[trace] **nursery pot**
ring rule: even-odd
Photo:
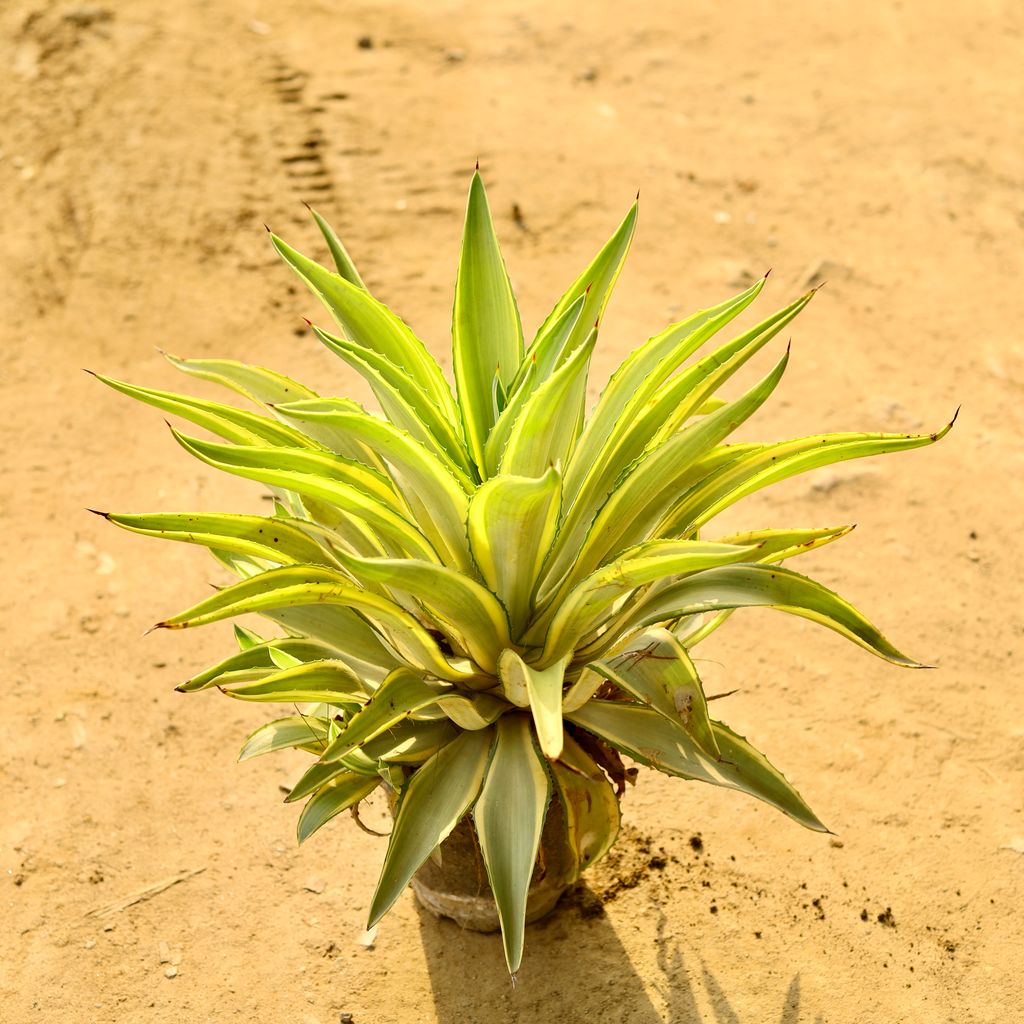
[[[413,877],[411,884],[419,904],[433,915],[452,919],[463,928],[481,932],[496,932],[500,927],[497,909],[471,819],[467,815]],[[552,910],[561,896],[574,881],[574,865],[568,841],[565,815],[560,801],[555,797],[549,805],[542,833],[540,847],[528,894],[526,917],[527,924],[537,921]],[[391,804],[394,811],[394,796],[389,794]]]

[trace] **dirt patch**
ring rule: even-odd
[[[658,884],[658,877],[675,858],[670,855],[650,837],[627,825],[610,852],[587,872],[584,877],[559,903],[560,910],[575,910],[584,918],[599,916],[605,912],[605,906],[629,891],[642,886],[648,891]]]
[[[1019,127],[1021,13],[1010,5],[693,5],[637,5],[499,4],[309,3],[10,0],[0,5],[1,371],[4,713],[0,718],[0,961],[0,1019],[13,1021],[287,1021],[334,1024],[344,1012],[360,1024],[630,1021],[786,1021],[996,1024],[1024,1018],[1014,951],[1024,942],[1023,807],[1020,580],[1010,541],[1024,501],[1020,256],[1024,183]],[[230,628],[142,637],[152,623],[193,603],[222,578],[203,552],[122,534],[84,510],[262,511],[258,488],[208,472],[180,452],[158,415],[104,390],[82,366],[151,386],[216,394],[176,375],[154,350],[246,360],[372,405],[368,389],[311,339],[301,317],[317,314],[268,247],[264,223],[310,254],[324,256],[303,200],[333,220],[371,289],[421,333],[445,367],[464,190],[479,158],[528,331],[540,322],[641,190],[639,234],[602,326],[590,384],[594,400],[609,370],[651,333],[772,270],[759,318],[824,278],[827,285],[794,325],[787,377],[743,439],[794,437],[822,430],[934,431],[963,405],[955,430],[934,448],[803,477],[746,501],[721,530],[859,523],[843,543],[808,556],[804,569],[848,597],[896,643],[937,671],[897,671],[806,622],[769,611],[737,614],[709,643],[700,666],[721,717],[767,752],[840,838],[813,835],[740,795],[644,773],[626,796],[624,840],[550,922],[531,931],[517,990],[509,989],[498,940],[422,919],[405,896],[369,943],[364,920],[385,845],[344,818],[299,848],[280,790],[301,768],[287,757],[235,764],[239,746],[263,714],[208,693],[183,697],[172,688],[230,649]]]

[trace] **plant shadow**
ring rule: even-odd
[[[526,954],[515,987],[507,974],[500,937],[464,931],[450,920],[440,920],[418,907],[419,921],[438,1024],[489,1024],[514,1020],[519,1024],[538,1024],[613,1021],[634,1024],[663,1024],[664,1017],[655,1006],[608,919],[594,898],[578,901],[579,888],[549,916],[528,929]],[[698,1024],[699,1017],[682,1018],[679,1024]]]
[[[499,1024],[512,1020],[524,1024],[617,1022],[623,1024],[754,1024],[741,1018],[706,964],[699,965],[710,1016],[701,1010],[691,979],[699,975],[688,969],[678,943],[665,936],[665,918],[658,920],[657,973],[646,984],[632,964],[628,954],[596,896],[580,884],[546,920],[529,927],[526,956],[514,987],[505,968],[500,938],[467,931],[418,907],[417,912],[438,1024]],[[800,1024],[800,978],[796,974],[789,987],[779,1024]]]

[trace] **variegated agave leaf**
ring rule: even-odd
[[[786,369],[788,349],[746,393],[722,395],[733,374],[774,341],[814,296],[809,292],[725,343],[713,340],[764,290],[765,281],[662,330],[634,350],[616,371],[588,417],[585,402],[598,325],[635,232],[636,204],[592,262],[571,283],[528,344],[479,173],[472,180],[456,283],[452,333],[453,389],[430,350],[400,318],[370,293],[339,237],[314,211],[335,268],[327,269],[272,235],[284,262],[326,307],[333,323],[315,329],[317,339],[368,382],[382,410],[376,414],[271,370],[231,360],[167,358],[177,369],[240,394],[251,409],[100,378],[104,384],[216,435],[216,442],[173,431],[181,447],[209,466],[261,483],[275,498],[273,515],[214,513],[105,514],[108,521],[133,532],[205,546],[238,580],[158,625],[181,629],[255,613],[284,631],[268,639],[237,625],[238,651],[177,687],[186,692],[215,688],[239,701],[289,705],[245,740],[242,760],[290,747],[313,759],[287,799],[307,801],[297,824],[301,841],[384,783],[394,791],[396,819],[369,916],[374,923],[393,905],[414,873],[462,819],[472,817],[496,902],[510,971],[518,971],[523,949],[526,899],[549,802],[561,802],[575,875],[606,853],[620,827],[617,794],[598,750],[616,751],[659,771],[749,793],[811,829],[825,828],[784,776],[745,739],[712,717],[691,649],[741,608],[770,607],[816,621],[894,664],[916,667],[847,601],[780,562],[840,538],[851,528],[765,529],[714,538],[712,519],[744,496],[802,472],[845,460],[930,445],[950,428],[923,435],[848,433],[735,445],[728,437],[770,397]]]

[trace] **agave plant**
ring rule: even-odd
[[[259,406],[259,412],[101,378],[116,390],[194,423],[227,443],[172,433],[181,446],[206,464],[268,486],[276,496],[274,514],[105,514],[110,521],[133,532],[204,545],[241,579],[158,626],[177,630],[258,612],[285,634],[268,640],[236,624],[239,651],[176,688],[186,693],[215,687],[235,700],[295,705],[294,712],[260,727],[246,740],[240,758],[297,747],[313,759],[286,799],[308,799],[297,823],[300,842],[383,784],[397,800],[394,825],[368,918],[374,926],[457,823],[471,816],[498,911],[509,970],[521,965],[527,892],[548,807],[560,802],[575,874],[607,853],[619,829],[620,754],[675,777],[736,789],[761,799],[812,830],[825,828],[787,780],[743,737],[712,717],[691,651],[740,607],[769,606],[819,622],[894,664],[916,667],[843,598],[779,563],[844,536],[850,527],[763,530],[704,539],[711,520],[741,498],[793,475],[838,461],[925,446],[944,434],[829,433],[770,443],[727,443],[728,436],[762,406],[784,374],[789,350],[752,389],[726,402],[716,394],[735,372],[784,330],[811,299],[811,292],[705,356],[698,351],[759,296],[765,281],[665,329],[635,349],[615,372],[588,417],[587,374],[602,314],[635,231],[635,204],[599,254],[560,298],[528,347],[479,174],[472,179],[455,291],[453,326],[454,394],[434,357],[403,321],[370,294],[336,233],[314,212],[337,269],[331,272],[271,235],[278,254],[330,311],[337,326],[315,336],[369,382],[383,415],[343,398],[325,397],[277,372],[229,360],[167,358],[185,373],[224,385]]]

